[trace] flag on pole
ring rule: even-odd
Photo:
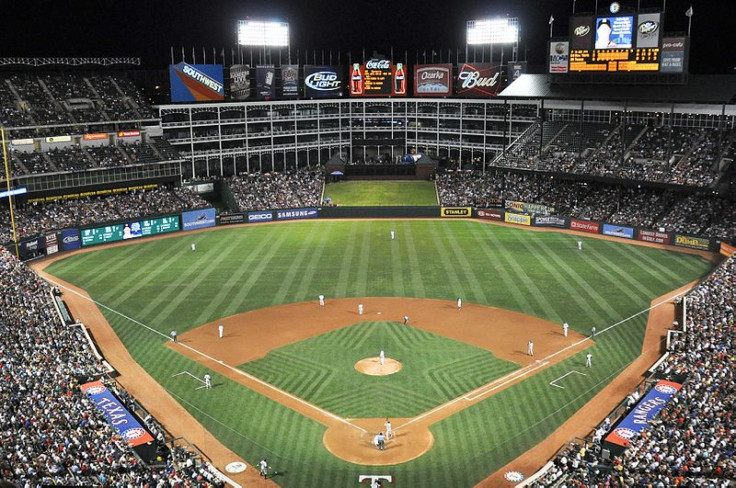
[[[552,23],[553,25],[554,20],[555,20],[553,16],[554,15],[551,15],[549,21],[550,26]]]
[[[685,16],[690,17],[694,16],[693,15],[693,9],[691,5],[687,11],[686,10]]]

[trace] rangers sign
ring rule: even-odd
[[[498,94],[501,84],[501,73],[499,65],[486,63],[482,64],[472,64],[466,63],[459,66],[456,87],[456,94],[460,96],[469,97],[494,97]]]

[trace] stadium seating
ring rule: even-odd
[[[232,194],[241,211],[304,207],[317,206],[320,202],[320,198],[324,179],[322,171],[316,170],[300,169],[296,171],[280,173],[259,173],[236,175],[226,180]]]

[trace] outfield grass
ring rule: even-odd
[[[344,206],[438,206],[435,183],[426,181],[344,181],[337,183],[327,183],[324,192],[325,198],[330,197],[333,203]]]
[[[396,487],[469,487],[546,437],[639,355],[647,318],[646,310],[652,299],[708,273],[712,264],[697,256],[584,237],[584,251],[577,251],[578,236],[536,232],[469,221],[426,221],[319,221],[220,229],[77,255],[55,263],[47,270],[85,289],[98,301],[116,311],[102,310],[135,359],[226,445],[252,463],[267,455],[274,468],[288,473],[274,480],[285,487],[322,486],[339,488],[357,485],[357,474],[379,473],[396,475]],[[171,328],[183,331],[228,315],[272,305],[315,299],[320,293],[329,297],[404,296],[454,300],[460,295],[467,301],[511,309],[560,323],[565,321],[582,333],[620,323],[617,327],[597,337],[592,351],[595,366],[583,375],[570,375],[564,379],[565,390],[548,386],[548,382],[584,365],[583,353],[570,358],[432,426],[435,444],[427,454],[406,464],[380,468],[356,466],[333,457],[322,445],[323,426],[214,373],[215,390],[193,390],[189,381],[171,375],[186,370],[202,377],[205,367],[162,346]],[[125,315],[160,332],[154,334]],[[387,237],[391,228],[397,231],[395,242]],[[188,250],[191,243],[196,241],[198,252]]]
[[[394,322],[363,322],[358,324],[321,335],[270,351],[264,358],[244,364],[241,369],[306,400],[345,418],[393,417],[405,418],[412,417],[481,386],[518,368],[516,364],[497,358],[489,351]],[[388,356],[403,363],[404,369],[389,376],[369,376],[354,370],[355,363],[364,358],[377,356],[383,348]]]

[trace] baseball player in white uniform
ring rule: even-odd
[[[391,230],[390,232],[390,236],[391,240],[394,240],[395,238],[395,234],[394,230]]]
[[[458,297],[457,302],[457,306],[458,310],[460,310],[462,306],[462,301],[461,297]]]
[[[196,251],[196,245],[197,244],[193,243],[191,245],[191,251],[194,252]]]
[[[577,242],[578,250],[582,250],[582,248],[583,244],[581,240],[578,240]]]
[[[591,366],[592,368],[592,355],[591,353],[587,353],[586,358],[586,367],[590,368]]]
[[[409,317],[408,315],[404,315],[403,317],[403,321],[404,325],[408,325],[409,321]]]
[[[221,322],[218,326],[218,334],[220,339],[223,338],[224,332],[224,326]]]
[[[385,355],[383,350],[380,350],[379,357],[379,361],[381,366],[383,366],[385,362]]]
[[[177,336],[177,332],[176,330],[172,330],[170,333],[170,335],[172,339],[173,342],[177,343],[178,341]]]
[[[594,339],[596,335],[596,328],[594,325],[591,330],[591,338],[593,338]]]
[[[530,356],[534,356],[534,344],[532,340],[530,340],[528,341],[527,354]]]
[[[265,478],[267,478],[268,474],[268,466],[267,461],[265,458],[258,462],[260,475],[264,477]]]
[[[319,305],[324,307],[325,305],[325,299],[324,295],[319,295]]]
[[[358,304],[358,311],[359,315],[363,316],[364,307],[363,309],[363,304],[361,303],[362,304]]]
[[[211,375],[208,373],[207,372],[204,376],[205,386],[206,389],[210,389],[212,388],[211,381]]]
[[[390,420],[387,418],[384,425],[385,425],[385,436],[387,440],[391,439],[394,435],[392,430],[392,426]]]
[[[563,333],[564,337],[568,337],[568,333],[569,325],[566,321],[564,324],[563,322]]]

